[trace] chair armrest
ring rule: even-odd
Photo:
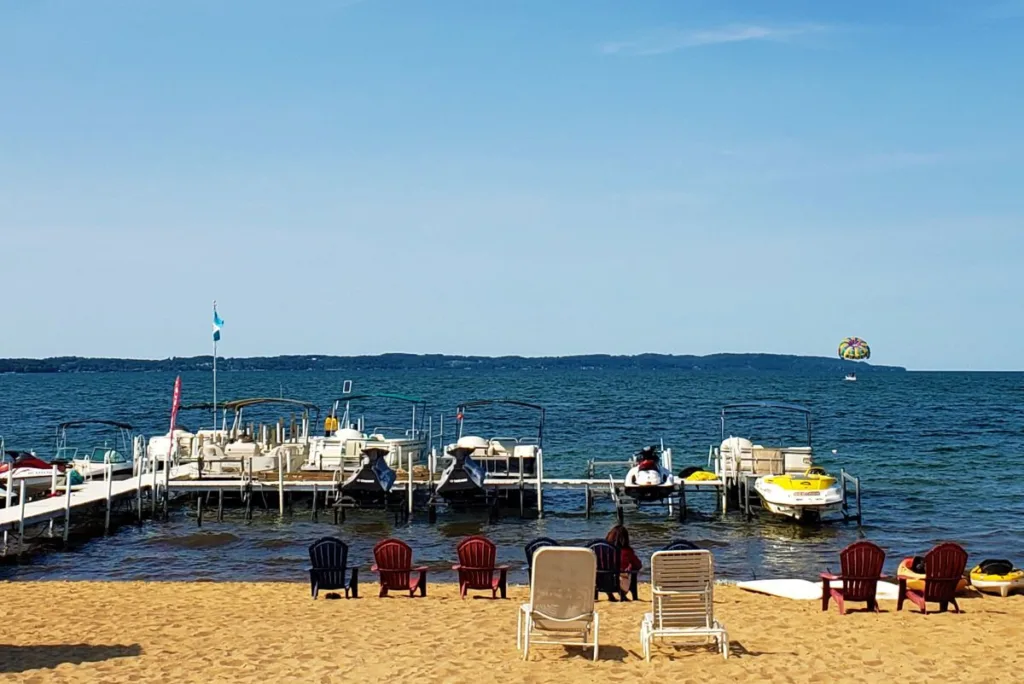
[[[371,572],[379,572],[379,569],[377,564],[373,564],[371,567]]]
[[[452,566],[452,570],[455,571],[460,571],[464,568],[461,564],[457,564]]]
[[[511,568],[511,566],[509,565],[501,565],[499,566],[495,566],[495,570],[505,572]]]
[[[418,572],[424,572],[428,570],[428,566],[419,566],[414,568],[411,570]]]
[[[825,580],[831,580],[833,581],[838,580],[842,580],[842,575],[838,575],[831,573],[826,573],[822,572],[824,573],[820,573],[820,579]]]

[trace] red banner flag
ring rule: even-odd
[[[173,434],[175,430],[177,414],[180,405],[181,389],[181,377],[177,376],[174,386],[172,404],[172,408],[170,421],[169,444],[166,466],[168,468],[173,454],[175,442]]]

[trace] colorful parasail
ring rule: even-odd
[[[862,361],[870,358],[871,352],[869,345],[863,339],[856,337],[848,337],[841,342],[838,348],[838,356],[844,360]]]

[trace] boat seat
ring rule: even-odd
[[[538,451],[538,446],[533,444],[526,445],[516,445],[513,450],[512,458],[517,458],[521,457],[525,459],[535,459]]]
[[[781,449],[759,447],[755,446],[751,451],[751,463],[752,471],[756,474],[782,474],[785,469],[785,463],[783,453]]]

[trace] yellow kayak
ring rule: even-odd
[[[979,564],[970,571],[971,584],[980,591],[988,593],[999,594],[1003,597],[1008,596],[1014,590],[1024,589],[1024,570],[1017,568],[1008,573],[999,575],[985,573]]]

